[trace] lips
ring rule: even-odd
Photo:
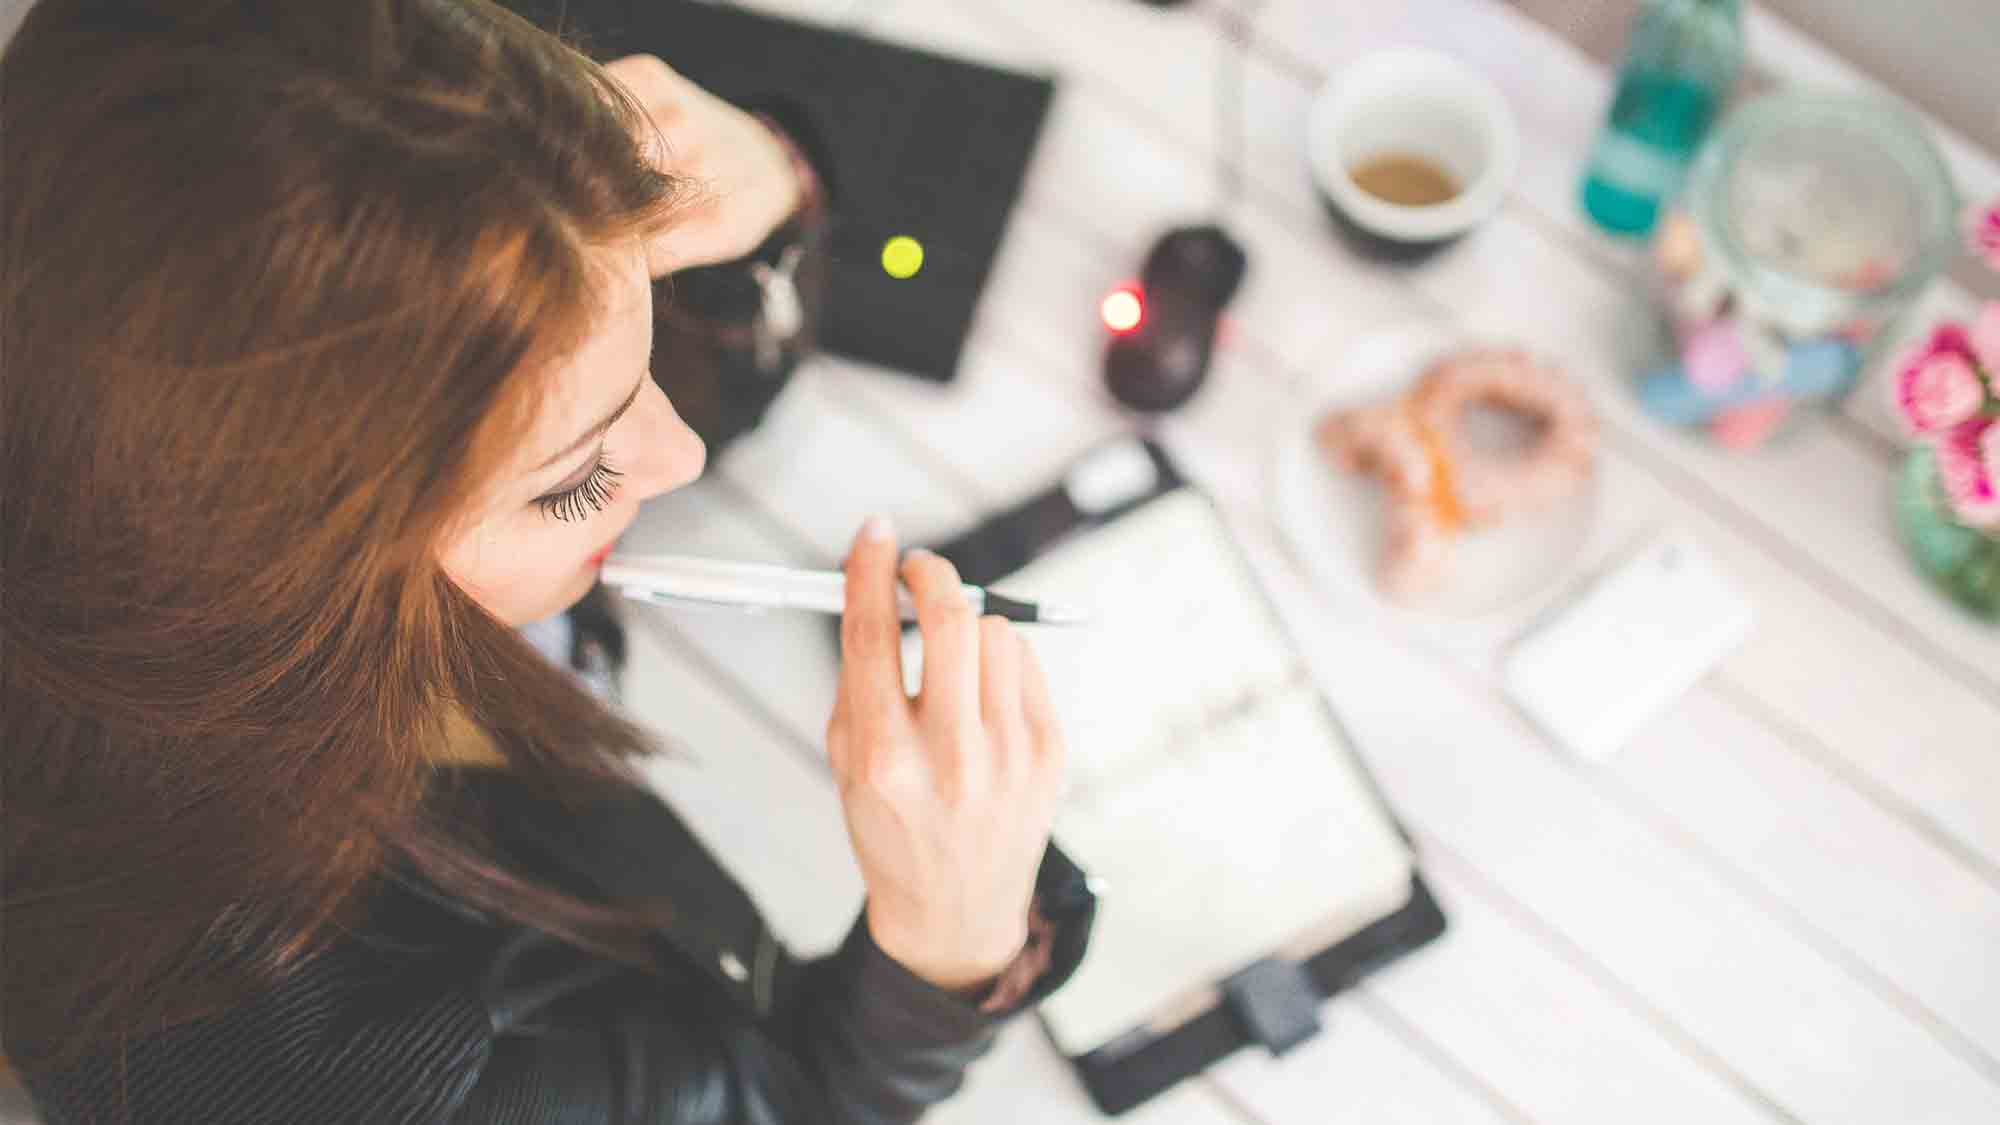
[[[612,552],[614,544],[608,544],[588,558],[587,564],[594,568],[602,565]]]

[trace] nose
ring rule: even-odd
[[[643,392],[639,406],[645,413],[638,441],[640,462],[630,476],[635,487],[635,499],[644,500],[684,486],[699,477],[705,466],[707,448],[702,440],[679,415],[658,385],[649,381],[649,388]]]

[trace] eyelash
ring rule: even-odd
[[[616,481],[622,475],[601,454],[596,464],[582,482],[570,489],[538,498],[535,502],[544,516],[567,522],[584,519],[590,514],[598,511],[615,496],[617,490]]]

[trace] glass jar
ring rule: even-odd
[[[1963,524],[1950,509],[1940,482],[1934,452],[1928,445],[1912,450],[1898,476],[1895,495],[1896,523],[1906,546],[1920,571],[1955,601],[1988,622],[2000,622],[2000,530],[1984,530]]]
[[[1836,409],[1894,335],[1902,315],[1949,261],[1956,247],[1956,199],[1947,169],[1921,122],[1891,103],[1864,96],[1787,92],[1758,97],[1730,114],[1698,156],[1681,203],[1662,220],[1653,243],[1658,345],[1637,374],[1637,393],[1646,410],[1661,421],[1700,432],[1726,448],[1751,449],[1796,426],[1815,409]]]

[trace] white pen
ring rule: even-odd
[[[846,580],[843,572],[805,570],[778,566],[666,555],[613,554],[606,559],[600,574],[601,581],[634,599],[665,604],[692,603],[750,609],[786,609],[838,615],[844,613]],[[998,615],[1016,623],[1081,624],[1084,616],[1063,606],[1012,599],[971,584],[961,587],[975,613]],[[896,592],[899,615],[904,622],[916,622],[915,606],[908,589],[898,582]]]

